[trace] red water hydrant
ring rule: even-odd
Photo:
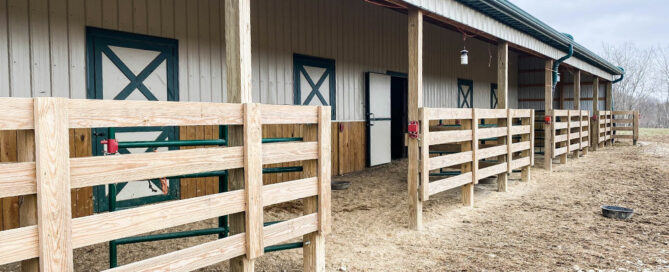
[[[116,154],[118,151],[118,144],[117,140],[113,139],[109,139],[105,140],[102,140],[100,143],[104,145],[106,145],[106,153],[109,154]]]
[[[546,125],[550,125],[551,123],[551,116],[545,116],[544,119],[544,121]]]
[[[419,125],[418,121],[410,121],[408,127],[408,133],[410,138],[417,139],[419,136]]]
[[[592,120],[594,121],[598,120],[598,116],[595,114],[592,115]]]

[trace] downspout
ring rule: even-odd
[[[623,80],[624,79],[625,71],[623,67],[618,66],[618,67],[622,72],[621,77],[611,82],[613,83],[611,84],[615,84]],[[613,91],[612,89],[611,105],[611,109],[609,110],[613,111],[614,107],[614,100]]]
[[[571,43],[568,50],[568,54],[557,60],[553,63],[552,76],[552,89],[554,96],[555,94],[555,89],[558,82],[558,73],[559,65],[567,59],[573,56],[574,50],[574,48],[573,43]],[[573,36],[565,33],[563,34],[569,38],[569,39],[573,41]]]

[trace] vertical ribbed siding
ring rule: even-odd
[[[518,108],[527,109],[544,110],[544,96],[545,88],[544,90],[545,72],[545,60],[530,56],[522,55],[524,56],[519,57],[518,72]],[[524,100],[532,100],[530,101],[522,101]]]

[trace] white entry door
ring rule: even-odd
[[[372,73],[370,72],[366,74],[366,88],[367,120],[368,166],[374,166],[389,163],[391,160],[391,76],[383,74]]]

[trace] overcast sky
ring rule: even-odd
[[[647,47],[660,45],[669,47],[669,0],[509,0],[514,4],[561,32],[572,34],[577,42],[596,52],[601,53],[603,43],[620,43],[628,41],[634,42],[638,47]]]

